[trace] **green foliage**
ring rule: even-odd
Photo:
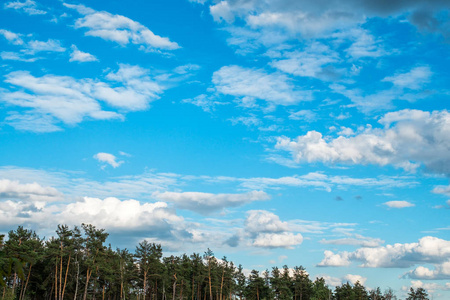
[[[335,288],[334,293],[328,286],[323,278],[317,278],[312,282],[307,271],[301,266],[296,266],[292,269],[285,265],[282,269],[275,267],[260,274],[256,269],[246,276],[242,265],[236,266],[225,257],[217,259],[209,248],[203,255],[198,254],[164,257],[161,245],[142,240],[136,247],[133,253],[126,249],[112,249],[111,245],[104,246],[109,233],[90,224],[82,224],[81,227],[70,228],[66,225],[58,225],[55,236],[44,242],[35,233],[20,226],[15,230],[10,231],[6,242],[4,236],[0,236],[0,283],[6,299],[56,299],[124,299],[173,300],[227,300],[231,299],[252,300],[396,300],[394,293],[390,288],[382,294],[379,287],[368,292],[364,286],[358,282],[352,285],[347,282]],[[428,300],[427,292],[420,288],[415,290],[411,288],[407,300]]]

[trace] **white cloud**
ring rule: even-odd
[[[0,53],[0,57],[4,60],[11,60],[27,62],[34,62],[40,58],[36,57],[27,58],[25,54],[24,53],[12,52],[11,52],[4,51]]]
[[[210,6],[210,12],[216,22],[227,21],[225,22],[232,23],[234,20],[234,15],[230,8],[229,3],[226,1],[220,1],[219,3]]]
[[[290,152],[296,163],[313,162],[355,164],[375,164],[383,166],[390,164],[413,172],[422,164],[431,172],[450,174],[450,141],[448,137],[450,133],[450,114],[447,110],[430,112],[406,109],[401,111],[388,113],[378,121],[383,125],[385,129],[376,129],[369,127],[364,131],[352,137],[325,138],[318,131],[310,131],[305,135],[292,139],[285,137],[279,137],[276,144],[275,148]]]
[[[109,164],[111,166],[114,168],[116,168],[120,166],[123,162],[124,161],[117,161],[117,158],[113,155],[109,153],[100,152],[100,153],[95,154],[93,157],[100,162]]]
[[[200,66],[196,64],[185,64],[187,65],[182,65],[175,68],[174,71],[175,73],[183,75],[183,74],[187,74],[191,72],[196,71],[202,68]]]
[[[407,201],[389,201],[384,203],[382,203],[390,208],[402,208],[413,207],[416,205]]]
[[[238,66],[226,66],[215,72],[212,80],[215,85],[216,90],[221,94],[239,97],[243,106],[253,106],[256,99],[265,101],[270,105],[293,105],[303,101],[307,101],[311,100],[311,93],[307,91],[298,91],[285,75],[276,73],[267,74],[264,70],[258,69],[249,69]]]
[[[29,0],[27,0],[23,2],[17,1],[13,1],[5,3],[4,6],[7,9],[14,9],[19,11],[22,10],[26,13],[30,15],[42,15],[48,13],[45,11],[37,8],[37,5],[35,1]]]
[[[155,34],[145,26],[122,15],[114,15],[104,11],[96,11],[81,5],[73,5],[64,3],[64,5],[69,8],[75,9],[81,14],[85,16],[76,20],[75,27],[78,28],[87,28],[88,30],[84,35],[98,37],[124,45],[131,43],[142,46],[144,50],[150,51],[154,49],[172,50],[180,48],[178,44],[169,40],[168,38],[159,36]]]
[[[424,289],[430,293],[435,293],[437,290],[448,291],[450,290],[450,282],[447,282],[442,285],[438,283],[423,283],[422,281],[418,280],[412,280],[411,283],[411,287],[415,289],[422,288]],[[403,286],[402,289],[408,292],[409,288],[410,287]]]
[[[325,274],[320,274],[316,276],[316,280],[318,278],[322,278],[324,279],[326,284],[333,287],[340,286],[342,283],[342,278],[333,277],[329,275]]]
[[[253,246],[259,247],[270,248],[282,248],[293,249],[295,246],[299,245],[303,242],[303,238],[301,234],[297,234],[284,232],[284,233],[259,233],[253,242]]]
[[[191,210],[203,214],[209,214],[213,212],[222,210],[228,207],[237,207],[255,201],[260,201],[269,200],[270,196],[266,193],[262,191],[252,191],[244,194],[217,194],[197,192],[165,192],[161,193],[157,192],[152,196],[159,200],[175,203],[178,208]]]
[[[328,250],[324,252],[325,258],[317,265],[322,266],[343,266],[348,265],[353,261],[360,261],[362,267],[385,268],[391,267],[406,268],[422,263],[429,263],[440,264],[448,260],[450,253],[450,241],[445,240],[429,236],[421,238],[417,243],[410,243],[389,245],[382,247],[369,248],[367,247],[360,248],[353,252],[345,252],[334,253]]]
[[[255,233],[263,232],[264,233],[280,233],[284,231],[288,231],[289,229],[288,223],[281,221],[278,216],[270,212],[263,210],[252,210],[247,213],[247,217],[245,223],[245,227],[247,231]]]
[[[346,252],[342,252],[338,254],[335,254],[331,251],[327,250],[325,251],[324,252],[324,256],[323,260],[316,266],[323,267],[321,266],[332,267],[337,267],[348,266],[350,265],[349,254]]]
[[[223,181],[239,182],[242,187],[248,189],[279,189],[285,187],[311,187],[331,192],[333,188],[346,188],[349,186],[357,186],[381,188],[403,187],[414,186],[418,184],[412,177],[404,176],[403,177],[397,176],[388,177],[386,176],[380,176],[376,178],[359,178],[344,176],[332,176],[319,172],[311,172],[306,174],[281,177],[277,178],[261,177],[246,178],[226,177],[214,177],[207,179],[212,182]]]
[[[437,194],[441,194],[445,195],[450,196],[450,185],[448,186],[438,186],[433,189],[432,192]]]
[[[181,184],[180,180],[181,176],[176,174],[147,172],[138,175],[130,176],[125,176],[108,178],[102,181],[89,180],[85,178],[80,174],[74,176],[73,172],[54,172],[23,168],[11,167],[2,167],[0,170],[0,178],[6,178],[25,183],[31,183],[36,182],[42,186],[52,186],[66,195],[73,197],[82,197],[88,195],[92,197],[105,198],[114,195],[120,198],[150,198],[155,191],[162,191],[175,188]]]
[[[39,52],[65,52],[65,48],[61,46],[61,42],[57,40],[50,39],[45,42],[43,41],[33,40],[28,42],[27,47],[30,54],[33,54]]]
[[[60,200],[64,197],[59,191],[52,187],[44,187],[37,183],[20,183],[18,180],[0,179],[0,199],[17,199],[31,201],[55,201]]]
[[[87,62],[98,61],[98,59],[94,56],[92,54],[80,51],[75,45],[72,45],[71,47],[72,51],[70,55],[70,62]]]
[[[5,81],[22,89],[28,89],[29,93],[22,90],[2,93],[2,101],[15,106],[30,108],[34,114],[38,114],[49,115],[68,124],[76,124],[82,121],[86,116],[95,119],[107,119],[122,118],[119,114],[109,111],[103,111],[100,105],[90,94],[93,83],[89,80],[77,80],[71,77],[48,75],[41,77],[35,77],[28,72],[24,71],[17,71],[7,75]]]
[[[147,70],[136,66],[120,65],[118,72],[110,72],[106,76],[110,83],[103,82],[99,80],[87,79],[77,79],[67,76],[45,75],[37,78],[26,71],[18,71],[7,74],[5,82],[17,87],[18,91],[9,91],[5,90],[1,91],[2,101],[11,106],[28,108],[24,115],[13,117],[14,126],[23,129],[28,129],[33,120],[41,116],[47,119],[46,128],[56,127],[59,121],[73,126],[87,119],[101,120],[118,119],[123,119],[123,114],[102,109],[101,101],[125,112],[149,109],[149,103],[159,98],[164,88],[158,83],[150,78]],[[55,131],[38,129],[31,131]],[[27,125],[21,125],[21,120]]]
[[[292,249],[303,242],[303,236],[298,231],[306,228],[302,228],[296,224],[290,224],[287,222],[281,221],[278,216],[270,212],[263,210],[252,210],[247,212],[247,217],[242,231],[238,236],[240,240],[248,240],[250,246],[265,248],[281,248]]]
[[[354,285],[357,281],[358,282],[363,285],[364,285],[367,279],[367,278],[360,275],[348,274],[343,277],[344,282],[345,281],[347,281]]]
[[[142,203],[136,200],[120,200],[114,197],[110,197],[103,199],[88,197],[83,198],[68,204],[47,204],[43,202],[30,203],[26,202],[0,201],[0,227],[5,228],[19,224],[32,228],[40,228],[48,232],[59,224],[78,225],[82,223],[91,224],[99,228],[104,228],[108,233],[123,234],[128,238],[132,232],[133,238],[151,237],[155,243],[160,243],[165,246],[179,247],[188,243],[195,244],[194,232],[196,231],[196,224],[187,223],[183,218],[179,216],[163,202],[147,203]]]
[[[435,268],[434,269],[430,269],[426,267],[420,266],[419,266],[413,270],[412,270],[405,274],[407,277],[415,279],[433,280],[440,279],[450,279],[450,260],[447,261],[440,264],[435,264]]]
[[[23,45],[24,42],[23,41],[20,37],[20,35],[10,31],[4,29],[0,29],[0,35],[4,36],[4,38],[8,40],[11,44],[16,45]]]
[[[386,77],[382,81],[392,82],[396,86],[403,88],[408,88],[413,90],[417,90],[423,87],[423,85],[429,82],[431,77],[433,73],[431,71],[429,66],[423,66],[419,67],[416,67],[405,73],[400,73],[393,76]]]
[[[141,203],[135,200],[122,200],[112,197],[102,199],[86,197],[81,201],[69,204],[63,209],[58,217],[68,223],[77,224],[83,223],[94,224],[102,228],[121,230],[144,229],[150,231],[157,231],[167,227],[167,225],[183,221],[181,217],[177,216],[174,212],[168,208],[167,204],[163,202],[147,203]]]

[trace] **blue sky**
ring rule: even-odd
[[[449,49],[450,29],[448,1],[295,1],[291,0],[163,1],[34,1],[4,1],[0,10],[0,232],[5,233],[21,224],[49,237],[59,224],[91,223],[108,231],[113,245],[133,248],[142,238],[162,244],[166,253],[203,252],[208,247],[249,269],[264,270],[276,265],[305,266],[312,278],[323,275],[330,285],[359,280],[369,287],[392,287],[400,298],[410,286],[427,288],[436,300],[450,298],[450,187],[450,176]]]

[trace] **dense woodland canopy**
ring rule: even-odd
[[[204,254],[198,254],[175,256],[163,256],[161,245],[142,241],[132,253],[126,249],[113,249],[105,244],[108,233],[89,224],[82,224],[81,228],[77,227],[71,229],[65,225],[59,225],[55,236],[44,242],[34,231],[19,226],[16,230],[9,231],[7,239],[0,235],[0,282],[2,286],[1,299],[84,299],[201,300],[226,300],[230,299],[251,300],[277,299],[282,300],[325,300],[330,299],[369,300],[386,300],[397,299],[392,290],[388,289],[382,292],[380,288],[369,290],[357,281],[354,285],[347,282],[331,290],[322,277],[312,281],[304,268],[299,265],[290,270],[287,265],[280,269],[276,267],[261,273],[254,269],[247,277],[241,265],[237,266],[225,257],[217,259],[209,248]],[[416,289],[410,288],[407,300],[428,299],[426,291],[421,288]]]

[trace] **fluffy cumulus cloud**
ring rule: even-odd
[[[184,220],[175,214],[175,212],[168,207],[167,203],[162,202],[148,203],[141,203],[136,200],[122,200],[112,197],[103,199],[95,198],[86,197],[81,201],[69,204],[59,213],[58,217],[66,222],[73,224],[85,223],[94,224],[99,227],[114,230],[146,230],[156,232],[170,230],[173,225],[181,222]]]
[[[292,232],[293,230],[289,224],[280,220],[278,216],[270,212],[262,210],[252,210],[247,213],[247,217],[245,221],[245,227],[244,229],[246,237],[250,239],[252,246],[267,248],[284,248],[291,249],[299,245],[303,242],[303,236],[299,233]]]
[[[178,44],[166,37],[162,37],[153,33],[152,31],[143,25],[124,16],[120,15],[116,15],[103,11],[96,11],[82,5],[65,4],[66,7],[74,9],[85,16],[76,20],[75,28],[87,28],[85,35],[99,37],[105,40],[116,42],[122,45],[126,45],[130,43],[140,45],[142,50],[150,51],[154,49],[163,50],[172,50],[180,48]]]
[[[60,200],[64,197],[59,191],[52,187],[48,187],[42,186],[36,182],[32,183],[22,183],[16,180],[0,179],[0,199],[16,199],[30,201],[55,201]]]
[[[334,253],[328,250],[324,252],[324,258],[317,266],[346,266],[350,265],[352,261],[357,261],[361,262],[361,267],[386,268],[394,267],[401,268],[407,268],[418,264],[429,263],[438,265],[434,271],[423,268],[410,272],[411,276],[415,276],[415,274],[421,274],[422,276],[437,277],[448,272],[448,258],[450,254],[450,241],[445,240],[429,236],[421,238],[417,243],[410,243],[389,245],[382,247],[369,248],[367,247],[360,248],[353,252],[345,252]]]
[[[247,217],[245,222],[245,226],[247,231],[256,233],[260,232],[267,233],[276,233],[283,232],[289,230],[289,227],[287,223],[280,220],[278,216],[273,213],[263,210],[252,210],[247,213]]]
[[[203,214],[208,214],[222,210],[228,207],[236,207],[255,201],[269,200],[270,196],[266,193],[262,191],[253,191],[243,194],[216,194],[197,192],[158,192],[153,195],[153,197],[159,200],[175,203],[178,208],[191,210]]]
[[[221,94],[238,97],[244,106],[254,106],[256,100],[264,100],[270,105],[293,105],[303,101],[311,100],[311,93],[296,90],[294,86],[285,75],[277,73],[268,73],[263,70],[257,69],[249,69],[238,66],[226,66],[213,73],[213,82],[217,91]]]
[[[28,203],[24,201],[14,201],[8,200],[0,202],[0,226],[7,228],[12,225],[21,224],[33,228],[53,229],[58,224],[80,225],[81,223],[92,224],[97,227],[105,229],[109,232],[119,233],[132,233],[138,237],[152,237],[156,242],[174,244],[182,242],[195,242],[192,233],[196,225],[188,225],[183,218],[177,215],[173,209],[169,208],[166,202],[143,203],[136,200],[120,200],[111,196],[105,199],[85,197],[68,204],[51,204],[43,202]]]
[[[252,0],[248,1],[230,0],[223,0],[210,6],[210,11],[216,21],[232,23],[238,18],[243,19],[248,26],[255,28],[280,27],[305,36],[317,36],[363,22],[369,17],[382,16],[397,16],[401,14],[407,14],[412,23],[421,28],[426,28],[437,31],[441,22],[436,15],[439,11],[448,8],[445,1],[434,0],[430,1],[422,0],[410,2],[398,0],[387,2],[373,0],[363,1],[352,0],[316,1],[271,0],[265,1]]]
[[[434,269],[432,269],[422,266],[420,266],[412,270],[405,274],[405,277],[409,277],[409,278],[426,280],[445,279],[450,279],[450,260],[447,261],[440,264],[436,264]]]
[[[338,254],[333,253],[332,251],[327,250],[325,251],[324,252],[324,259],[316,266],[322,267],[326,266],[327,267],[336,267],[349,266],[351,262],[349,260],[349,253],[347,252],[342,252]]]
[[[413,171],[423,164],[430,172],[450,174],[450,142],[448,138],[450,134],[450,114],[447,110],[430,112],[406,109],[401,111],[387,113],[379,121],[385,128],[377,128],[367,127],[364,131],[352,136],[339,136],[338,138],[324,137],[318,131],[310,131],[305,135],[292,139],[285,137],[279,137],[276,144],[275,148],[290,152],[295,162],[299,163],[310,162],[319,162],[337,164],[341,163],[348,164],[375,164],[383,166],[390,164],[407,170]]]
[[[35,131],[55,131],[60,129],[56,124],[61,122],[70,125],[75,125],[86,119],[97,120],[124,119],[122,112],[144,110],[149,108],[149,103],[157,99],[163,90],[162,86],[148,76],[148,70],[136,66],[120,65],[118,72],[111,72],[106,75],[108,82],[92,79],[77,79],[68,76],[46,75],[39,77],[35,77],[27,71],[18,71],[7,74],[5,82],[11,85],[11,90],[4,90],[0,92],[2,102],[9,106],[20,107],[25,110],[20,114],[15,113],[7,119],[7,123],[19,129]],[[121,111],[105,110],[101,107],[106,104]],[[33,120],[37,126],[33,128]]]

